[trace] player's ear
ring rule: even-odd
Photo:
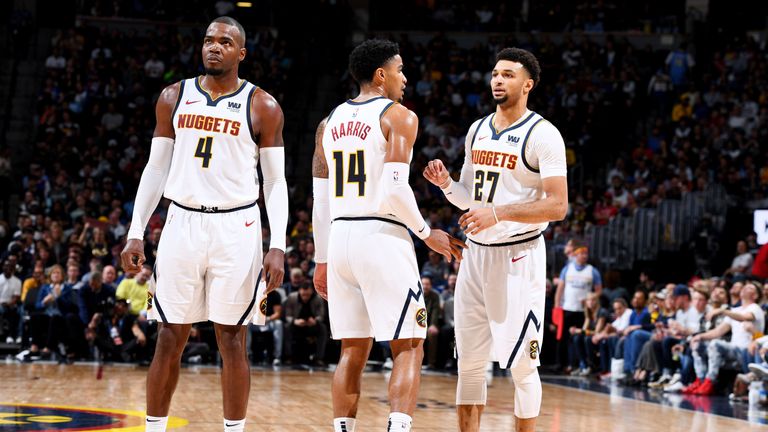
[[[240,48],[239,53],[239,61],[243,61],[245,57],[247,52],[246,48]]]
[[[532,90],[534,86],[534,82],[533,79],[530,78],[526,80],[524,86],[524,90],[525,94],[528,94]]]
[[[384,82],[385,80],[385,72],[383,68],[379,68],[375,71],[374,76],[374,78],[378,78],[379,82]]]

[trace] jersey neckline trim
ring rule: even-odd
[[[353,101],[352,99],[347,100],[346,103],[357,106],[367,104],[377,100],[383,99],[387,99],[383,96],[378,96],[380,97],[376,97],[360,102]]]
[[[532,119],[536,114],[535,112],[531,111],[530,115],[523,120],[504,129],[500,131],[498,131],[493,123],[495,117],[495,113],[491,114],[489,124],[491,128],[492,134],[492,140],[498,140],[501,135],[507,132],[518,128],[522,126]]]
[[[236,96],[245,88],[248,81],[244,79],[241,82],[239,87],[234,91],[230,93],[224,94],[214,99],[211,95],[207,90],[203,89],[200,83],[202,76],[197,76],[199,77],[194,78],[195,86],[199,92],[203,94],[206,97],[208,106],[216,106],[219,101]]]

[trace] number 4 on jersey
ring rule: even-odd
[[[202,168],[208,168],[210,160],[212,156],[211,150],[213,137],[201,137],[198,142],[194,157],[202,158]]]

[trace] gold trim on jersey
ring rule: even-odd
[[[202,81],[203,76],[196,77],[197,89],[198,89],[205,93],[212,102],[216,102],[221,98],[233,95],[241,91],[243,87],[248,81],[244,79],[240,79],[240,83],[238,87],[233,91],[228,93],[222,94],[215,98],[213,98],[212,94],[206,89],[202,85],[201,79]]]

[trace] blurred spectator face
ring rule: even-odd
[[[50,275],[50,279],[51,283],[55,284],[63,282],[63,271],[61,267],[57,265],[52,268]]]
[[[11,260],[6,260],[4,264],[3,265],[3,272],[6,277],[6,278],[10,278],[13,273],[14,273],[14,265]]]
[[[151,242],[155,244],[158,244],[161,236],[162,230],[161,228],[154,228],[156,229],[152,230],[151,237]]]
[[[309,301],[313,294],[314,290],[311,284],[309,283],[303,283],[299,288],[299,296],[301,300],[301,301],[305,303]]]
[[[305,251],[307,255],[311,255],[314,256],[315,250],[315,246],[313,242],[307,242]]]
[[[455,274],[450,274],[447,280],[447,288],[453,291],[455,288],[457,280],[457,275]]]
[[[425,294],[431,292],[432,290],[432,282],[430,278],[424,277],[421,280],[423,290]]]
[[[105,267],[104,268],[102,272],[102,279],[104,283],[106,283],[111,284],[115,282],[116,278],[116,270],[114,266],[109,265]]]
[[[72,265],[67,267],[67,280],[70,281],[77,281],[79,277],[79,273],[80,273],[79,269],[76,265]]]
[[[616,301],[613,303],[613,307],[614,313],[617,318],[624,314],[625,310],[626,312],[626,307],[623,303]],[[634,302],[634,297],[633,300]]]
[[[742,240],[737,243],[737,253],[739,254],[743,254],[747,253],[748,249],[748,246],[746,242]]]
[[[741,297],[741,292],[744,285],[743,282],[736,282],[731,286],[730,290],[730,294],[732,303],[734,303],[738,301]]]
[[[101,289],[102,285],[102,275],[99,273],[93,273],[89,281],[89,286],[93,291],[97,292]]]
[[[759,297],[759,292],[756,286],[752,283],[748,283],[744,285],[741,291],[741,297],[742,303],[755,303]]]
[[[689,307],[691,298],[685,295],[677,295],[679,296],[674,296],[674,301],[675,309],[679,310],[682,309],[686,309]]]
[[[582,247],[578,249],[577,249],[575,253],[576,262],[580,265],[586,265],[589,257],[588,249],[586,247]]]
[[[208,28],[205,35],[202,48],[202,58],[206,75],[218,76],[227,73],[237,68],[239,62],[245,58],[245,51],[243,39],[244,35],[241,35],[237,27],[228,25],[223,23],[211,23]]]
[[[638,291],[634,293],[631,304],[634,309],[641,309],[645,307],[646,301],[646,296],[643,291]]]
[[[440,255],[434,251],[430,250],[429,253],[429,261],[433,264],[439,264],[441,257],[441,255]]]
[[[711,301],[713,305],[719,306],[728,302],[728,293],[724,287],[717,287],[713,289],[711,296]]]
[[[136,280],[139,285],[143,285],[147,283],[152,274],[152,270],[151,269],[147,267],[143,267],[141,271],[136,275]]]
[[[295,268],[291,270],[290,277],[291,284],[295,286],[300,285],[304,280],[304,275],[303,271],[299,268]]]
[[[594,311],[596,308],[598,304],[598,296],[594,293],[590,293],[585,300],[585,307],[592,311]]]
[[[702,312],[706,309],[706,307],[708,300],[705,295],[697,291],[693,291],[692,298],[693,304],[697,311]]]
[[[124,299],[119,299],[115,304],[113,314],[118,317],[123,317],[126,313],[128,309],[127,301]]]

